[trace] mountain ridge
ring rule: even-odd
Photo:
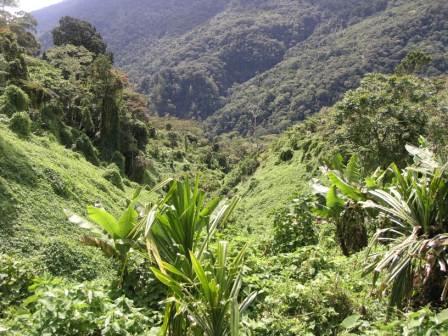
[[[189,119],[205,120],[210,131],[215,134],[236,131],[245,135],[278,133],[309,115],[317,112],[323,107],[332,105],[344,91],[356,87],[361,77],[371,71],[390,72],[411,49],[420,48],[431,54],[434,60],[426,74],[435,75],[442,73],[448,68],[446,58],[448,42],[443,36],[448,29],[442,17],[448,14],[447,4],[440,0],[428,2],[417,0],[408,1],[392,0],[359,1],[347,0],[242,0],[210,2],[205,0],[190,1],[181,6],[178,0],[173,0],[168,3],[152,2],[151,6],[141,0],[132,0],[124,14],[120,14],[120,8],[115,1],[109,4],[107,13],[88,9],[67,11],[63,14],[77,15],[96,24],[114,52],[117,65],[125,70],[140,90],[148,96],[154,113]],[[119,26],[126,22],[122,33],[114,35],[115,31],[109,24],[119,17]],[[85,0],[72,0],[52,7],[53,12],[64,4],[84,4]],[[34,13],[39,21],[46,17],[47,9]],[[376,25],[388,26],[379,35]],[[132,13],[133,22],[129,22],[126,13]],[[99,6],[100,2],[94,0],[90,6]],[[140,31],[139,37],[128,32]],[[157,9],[151,15],[147,14],[152,8]],[[163,20],[166,26],[156,26]],[[372,46],[366,44],[371,38]]]

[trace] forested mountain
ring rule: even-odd
[[[0,0],[0,335],[11,336],[253,336],[345,336],[448,335],[448,5],[445,0],[242,0],[216,1],[68,0],[37,13],[43,38],[51,38],[53,45],[40,54],[35,21],[28,13],[8,9],[18,5],[17,0]]]
[[[336,101],[344,91],[357,86],[361,77],[371,71],[390,72],[412,48],[422,48],[434,57],[427,73],[433,75],[446,71],[447,65],[443,58],[447,51],[447,22],[448,4],[441,0],[428,1],[418,0],[407,1],[391,0],[359,1],[347,0],[324,0],[192,1],[146,2],[141,0],[104,2],[70,0],[35,13],[38,20],[44,22],[39,30],[46,31],[63,15],[79,16],[93,22],[104,35],[116,57],[117,64],[127,71],[130,77],[149,98],[153,111],[161,115],[172,115],[183,118],[207,119],[211,130],[218,133],[236,130],[245,135],[274,133]]]

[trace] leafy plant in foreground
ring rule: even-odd
[[[211,260],[203,266],[191,251],[190,255],[194,277],[184,274],[172,265],[164,263],[165,274],[153,267],[153,271],[159,280],[172,290],[175,304],[177,311],[185,311],[189,320],[193,322],[191,328],[191,335],[224,336],[228,335],[235,336],[240,335],[240,321],[241,315],[255,298],[256,293],[252,293],[239,305],[238,298],[242,283],[240,272],[244,255],[244,249],[232,260],[228,257],[229,252],[227,242],[220,241],[217,246],[216,255],[211,255]]]
[[[199,182],[197,178],[193,187],[188,180],[173,182],[165,198],[147,212],[145,228],[148,251],[159,267],[152,269],[157,278],[171,290],[173,298],[167,300],[164,323],[162,327],[162,334],[177,335],[238,335],[240,313],[249,300],[241,308],[237,308],[237,299],[241,283],[239,268],[242,261],[242,252],[232,263],[228,263],[227,243],[219,243],[216,254],[209,251],[208,246],[219,225],[225,222],[235,207],[237,200],[218,208],[219,198],[205,203],[205,194],[199,188]]]
[[[116,258],[120,261],[122,268],[122,279],[126,271],[128,253],[133,246],[140,250],[138,239],[140,235],[138,228],[140,216],[136,209],[141,189],[140,187],[134,194],[128,206],[118,219],[102,207],[87,206],[87,210],[88,220],[66,211],[69,221],[80,226],[80,227],[89,231],[91,235],[84,235],[81,240],[83,244],[100,248],[106,256]],[[167,180],[156,186],[152,191],[159,190],[171,180]]]
[[[370,254],[371,263],[365,270],[374,273],[374,281],[379,280],[379,273],[386,272],[381,288],[390,288],[390,304],[398,306],[402,305],[405,299],[414,298],[419,303],[444,301],[448,293],[448,280],[447,275],[448,261],[447,257],[448,235],[448,185],[447,164],[443,165],[437,162],[432,152],[426,148],[419,148],[407,146],[408,151],[414,156],[415,164],[400,171],[397,166],[392,163],[390,170],[394,176],[389,188],[369,191],[371,201],[365,202],[365,207],[374,208],[390,219],[391,226],[377,232],[373,239],[373,243],[388,243],[388,248],[384,251]]]

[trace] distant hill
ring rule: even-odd
[[[236,130],[245,135],[276,133],[326,106],[330,106],[348,89],[356,87],[364,74],[374,71],[390,72],[410,50],[420,47],[432,55],[433,61],[427,73],[435,75],[447,72],[448,30],[448,3],[443,0],[284,0],[154,1],[132,0],[124,2],[117,0],[107,1],[68,0],[62,3],[34,13],[41,24],[40,32],[48,31],[62,15],[72,15],[91,21],[105,37],[116,56],[116,63],[128,72],[129,76],[150,99],[154,111],[161,115],[172,115],[177,117],[207,120],[210,130],[218,133]]]
[[[40,35],[45,35],[55,27],[62,16],[68,15],[87,20],[95,25],[108,42],[111,49],[116,55],[119,63],[123,64],[122,59],[135,48],[147,48],[152,42],[165,36],[175,36],[186,32],[203,23],[223,10],[230,0],[191,0],[187,1],[177,0],[110,0],[106,1],[100,0],[66,0],[62,2],[34,12],[32,13],[39,23],[38,31]]]

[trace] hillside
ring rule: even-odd
[[[112,2],[103,11],[100,3],[93,1],[86,5],[71,1],[34,13],[38,19],[54,23],[59,16],[68,14],[85,18],[93,22],[104,35],[116,55],[116,61],[149,98],[153,110],[160,115],[171,115],[183,118],[206,119],[210,129],[217,133],[236,130],[244,135],[277,133],[308,115],[318,112],[322,106],[330,106],[348,89],[356,87],[364,74],[374,71],[390,72],[411,49],[421,48],[431,54],[433,61],[426,74],[435,75],[445,72],[447,47],[445,18],[448,12],[446,1],[413,1],[292,0],[272,1],[203,2],[216,7],[202,6],[203,11],[197,11],[195,6],[201,6],[198,1],[187,2],[187,6],[180,6],[174,2],[164,5],[165,13],[159,7],[143,6],[141,2],[131,3],[125,10]],[[115,17],[123,28],[118,32],[108,24]],[[159,20],[166,22],[169,30],[158,24]],[[94,10],[84,10],[96,5]],[[133,18],[132,23],[128,23],[129,16]],[[42,26],[45,31],[50,27]]]
[[[95,25],[105,38],[110,48],[116,54],[119,65],[126,65],[130,63],[125,58],[130,57],[142,47],[147,48],[155,41],[167,36],[174,36],[182,34],[205,22],[212,17],[222,11],[230,0],[219,0],[215,1],[199,0],[186,1],[176,0],[162,1],[130,0],[126,1],[114,0],[105,2],[100,0],[91,1],[87,0],[68,0],[32,13],[39,23],[38,30],[39,34],[46,34],[57,25],[60,17],[68,15],[87,20]],[[47,35],[44,40],[49,44],[52,38]]]
[[[40,12],[49,30],[58,15],[77,13],[98,21],[98,28],[86,21],[66,16],[57,23],[53,46],[38,56],[33,19],[25,13],[0,9],[0,336],[349,336],[448,336],[448,87],[447,22],[448,6],[444,1],[324,0],[132,1],[68,0]]]

